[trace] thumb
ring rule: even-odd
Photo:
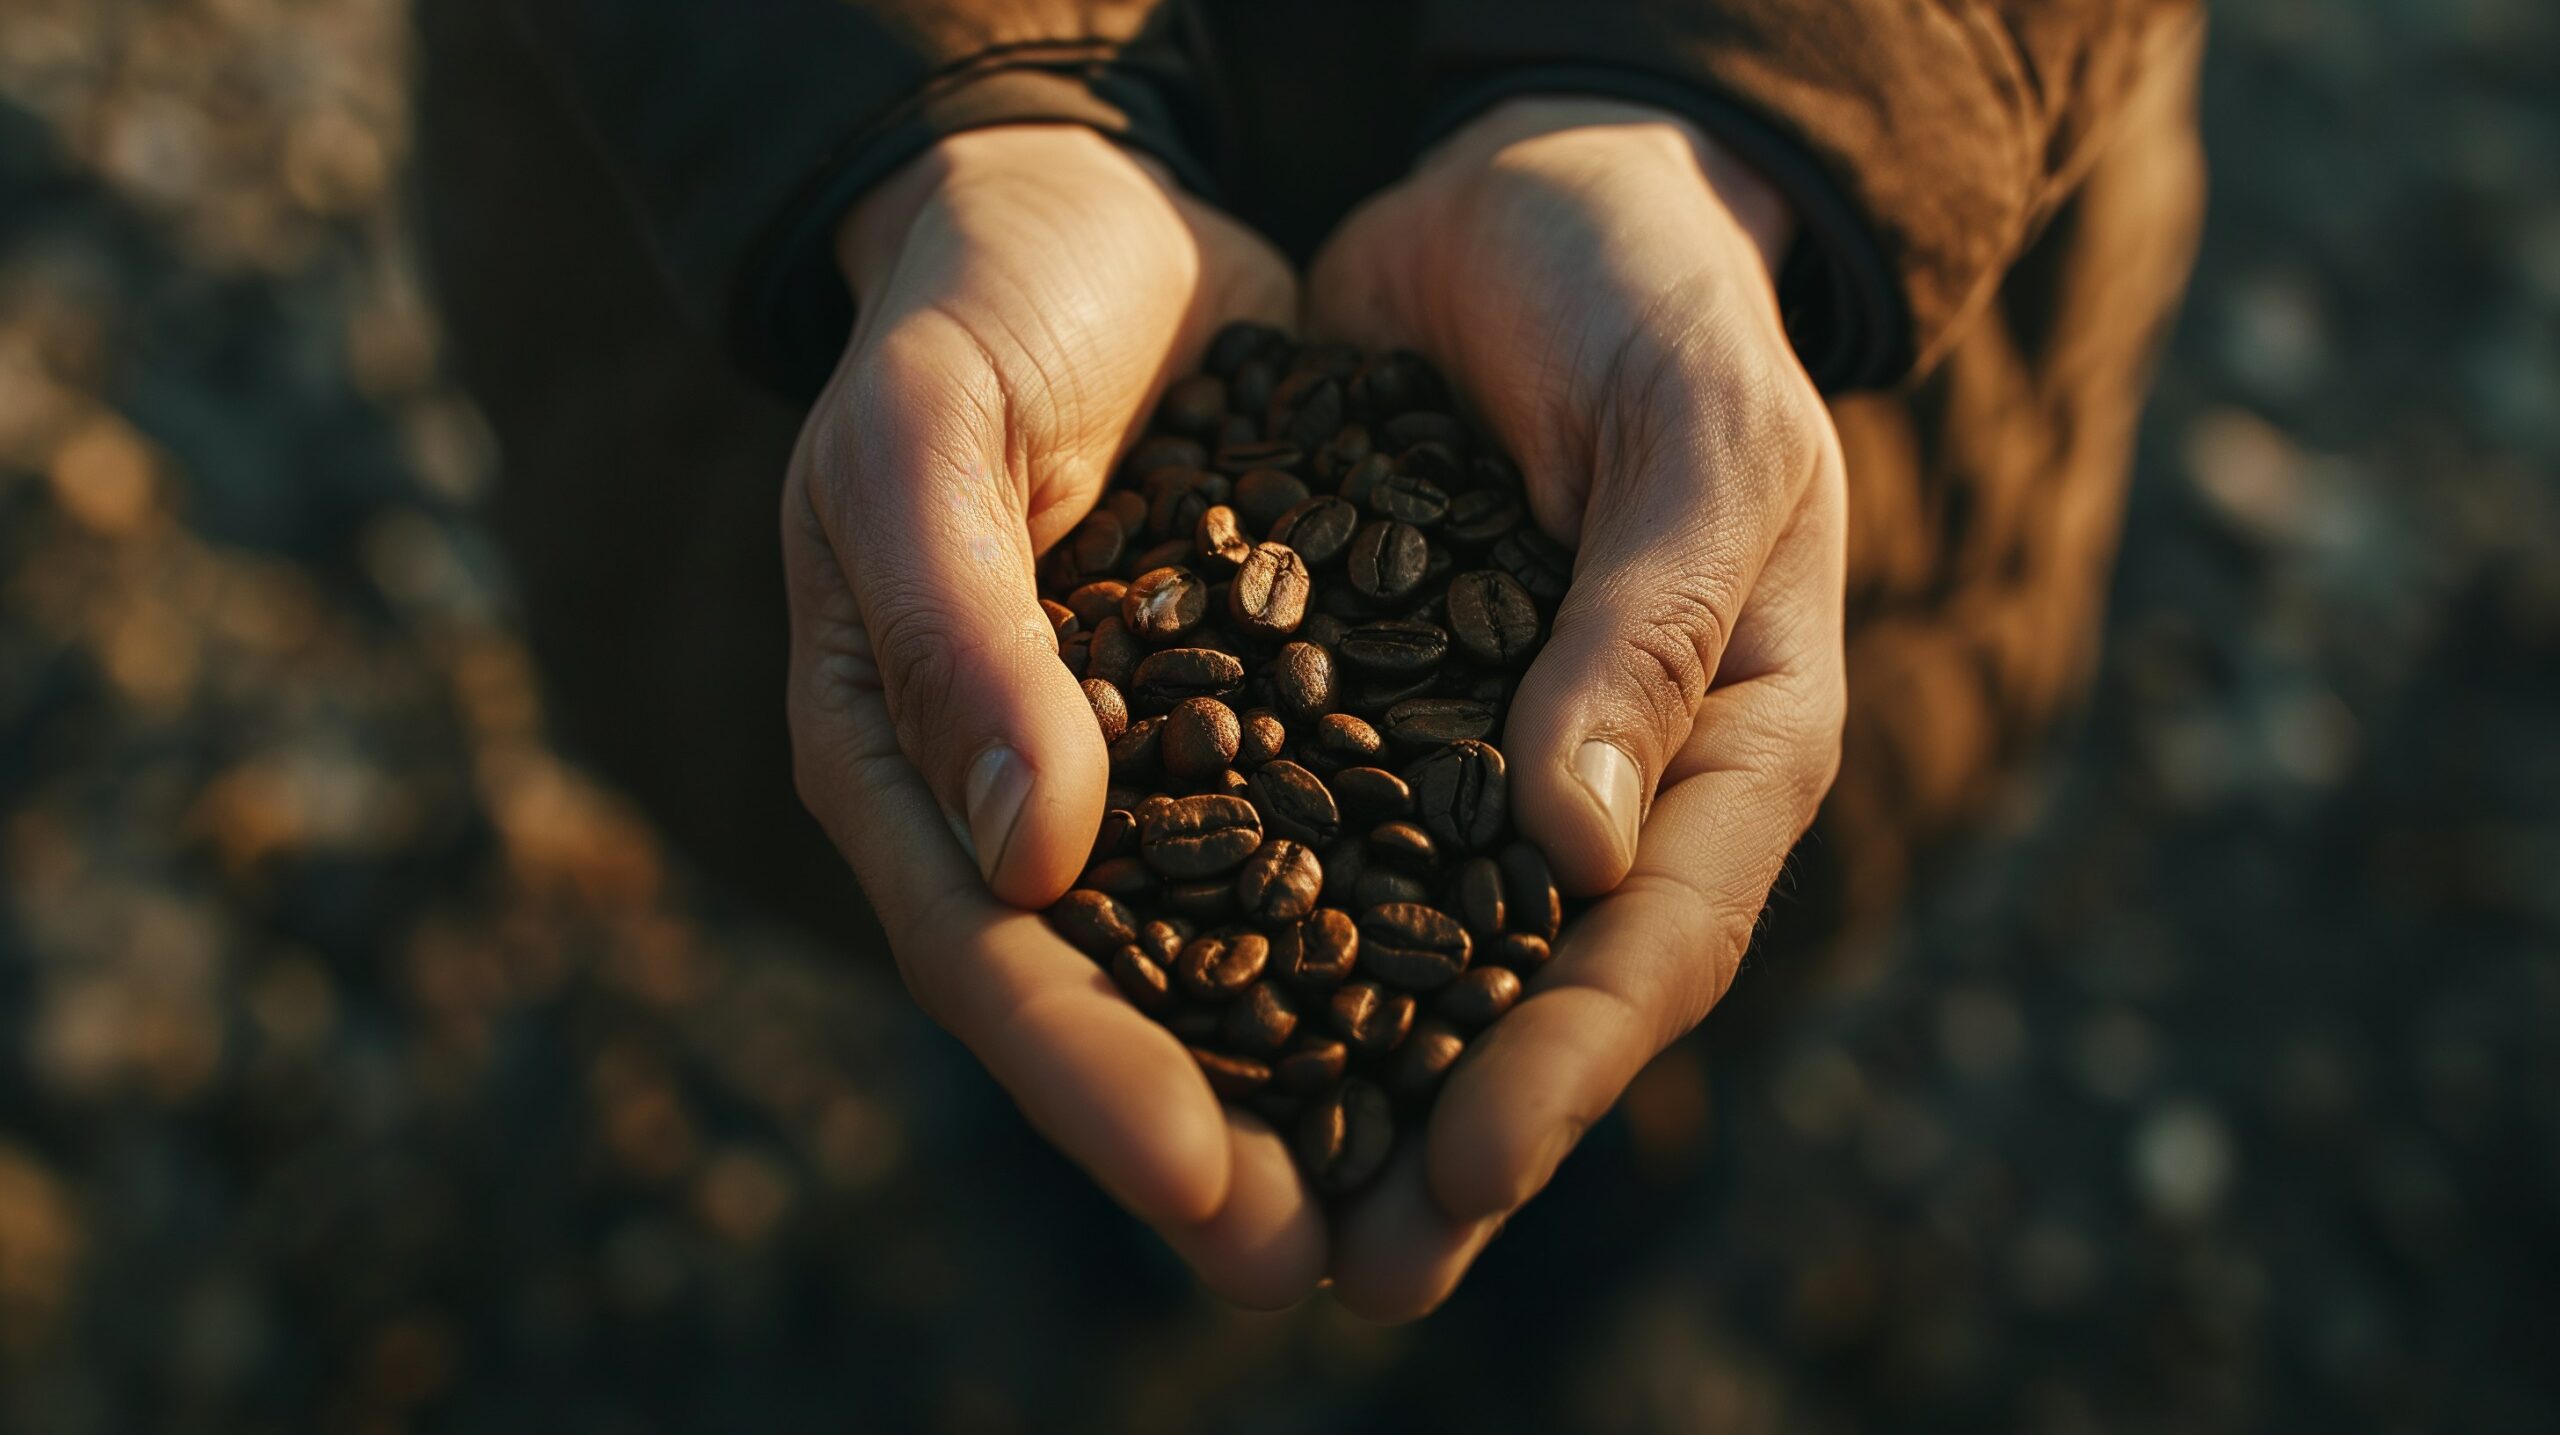
[[[813,498],[851,585],[901,751],[924,778],[953,830],[998,898],[1021,907],[1044,907],[1073,884],[1101,817],[1108,759],[1093,711],[1058,654],[1057,632],[1037,600],[1026,485],[1009,461],[1010,417],[1005,387],[972,340],[941,314],[928,310],[907,317],[840,375],[838,442],[813,445]]]

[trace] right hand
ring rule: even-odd
[[[837,371],[805,424],[785,483],[782,530],[792,632],[788,709],[798,788],[873,900],[908,988],[926,1011],[968,1045],[1044,1134],[1178,1250],[1214,1289],[1247,1305],[1286,1305],[1313,1290],[1326,1261],[1324,1227],[1279,1137],[1262,1122],[1223,1111],[1184,1048],[1035,916],[1078,876],[1102,815],[1108,761],[1096,722],[1037,602],[1033,560],[1091,510],[1169,378],[1194,369],[1211,334],[1231,319],[1289,324],[1297,294],[1284,260],[1235,222],[1185,194],[1156,167],[1080,127],[1017,125],[949,137],[866,196],[839,229],[838,257],[859,302],[859,322]]]

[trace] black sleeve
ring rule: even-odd
[[[851,324],[851,302],[834,267],[830,239],[835,220],[864,189],[945,135],[1001,123],[1081,123],[1157,155],[1195,188],[1205,176],[1180,140],[1197,102],[1173,0],[766,0],[745,7],[714,0],[519,0],[520,19],[599,144],[686,307],[722,335],[744,368],[794,398],[813,397],[831,371]]]

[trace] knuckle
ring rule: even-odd
[[[1638,695],[1654,731],[1674,736],[1684,732],[1703,700],[1724,645],[1725,622],[1715,602],[1703,594],[1680,590],[1668,590],[1657,596],[1654,607],[1620,634],[1625,676]]]

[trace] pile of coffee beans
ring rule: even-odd
[[[1296,345],[1275,329],[1234,324],[1214,339],[1203,373],[1176,382],[1103,503],[1043,558],[1039,578],[1063,659],[1081,681],[1111,754],[1109,806],[1083,877],[1049,913],[1054,929],[1105,967],[1127,997],[1186,1041],[1217,1093],[1273,1119],[1320,1192],[1345,1195],[1373,1179],[1472,1037],[1503,1016],[1550,952],[1564,915],[1546,860],[1511,829],[1504,758],[1493,744],[1520,671],[1541,641],[1570,574],[1570,555],[1528,522],[1518,472],[1453,416],[1444,380],[1418,355]]]

